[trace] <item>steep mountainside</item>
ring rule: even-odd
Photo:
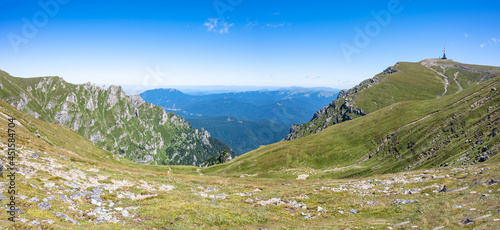
[[[393,66],[388,68],[381,73],[370,79],[364,81],[350,90],[342,90],[339,94],[337,99],[333,101],[327,106],[316,112],[310,122],[300,125],[293,125],[290,132],[285,139],[288,140],[300,138],[320,131],[325,129],[331,125],[354,119],[398,102],[406,101],[431,99],[453,94],[481,82],[488,80],[500,72],[500,67],[481,66],[464,64],[449,60],[427,59],[417,63],[400,62]]]
[[[71,84],[58,77],[19,78],[13,77],[0,70],[0,98],[20,110],[42,120],[64,125],[76,131],[97,145],[118,155],[137,162],[151,164],[177,164],[198,165],[212,156],[218,156],[221,151],[231,148],[213,137],[207,131],[194,129],[182,118],[172,113],[168,113],[162,108],[146,102],[138,95],[127,96],[120,87],[111,86],[107,89],[95,86],[89,83],[78,85]]]
[[[204,173],[219,173],[223,171],[229,175],[256,174],[260,177],[278,176],[283,177],[296,177],[299,173],[306,177],[355,177],[414,169],[419,169],[440,166],[463,166],[485,161],[500,151],[500,75],[488,80],[481,78],[492,78],[482,73],[480,78],[472,78],[482,82],[477,84],[470,80],[469,87],[465,87],[465,82],[461,84],[463,89],[445,96],[427,100],[416,100],[396,103],[373,112],[374,107],[364,106],[367,115],[329,127],[318,133],[294,140],[282,142],[263,147],[239,157],[227,163],[206,169]],[[432,74],[425,70],[423,75],[413,75],[413,81],[410,76],[400,81],[418,82],[422,80],[431,81]],[[429,90],[416,97],[414,91],[409,91],[408,98],[432,97],[432,93],[437,91],[431,82]],[[396,80],[391,78],[380,82],[380,87],[387,85],[389,80]],[[361,94],[356,98],[358,104],[362,106],[363,98]],[[370,92],[369,90],[376,89],[374,85],[366,88],[362,91]],[[405,69],[405,65],[399,64],[401,72]],[[381,99],[376,97],[377,104],[381,104]],[[476,66],[477,69],[492,68]]]
[[[200,129],[203,128],[209,131],[216,138],[231,146],[235,153],[239,155],[250,151],[256,149],[262,145],[267,145],[281,141],[287,134],[289,130],[289,126],[268,120],[259,120],[255,121],[227,116],[223,117],[204,117],[196,119],[187,119],[193,127]]]

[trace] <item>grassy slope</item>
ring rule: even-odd
[[[442,81],[436,77],[432,71],[425,68],[420,63],[400,62],[395,66],[399,71],[389,75],[379,74],[375,76],[381,78],[380,82],[360,92],[354,100],[354,104],[367,113],[373,112],[392,104],[404,101],[421,100],[437,98],[444,92],[444,85]]]
[[[424,100],[438,98],[445,92],[445,85],[444,78],[420,63],[427,61],[426,59],[421,62],[412,63],[408,62],[398,62],[394,67],[400,71],[390,74],[379,73],[374,77],[378,82],[372,83],[366,81],[360,85],[350,89],[347,99],[351,105],[362,110],[365,113],[370,113],[376,111],[392,104],[405,101]],[[471,65],[456,62],[449,60],[439,60],[429,59],[438,65],[431,67],[440,73],[445,74],[450,79],[447,89],[446,95],[451,95],[460,91],[460,88],[453,79],[456,72],[458,72],[457,81],[463,89],[473,86],[482,81],[487,80],[484,73],[479,73],[472,69],[476,69],[496,73],[500,73],[500,67]],[[320,130],[330,126],[344,121],[343,116],[339,115],[339,109],[346,99],[340,98],[332,102],[337,108],[328,107],[327,114],[322,114],[318,117],[314,118],[308,123],[297,126],[297,131],[292,134],[292,139],[313,134]],[[359,117],[359,115],[347,113],[350,120]],[[465,69],[456,67],[456,65],[463,66],[471,69]]]
[[[500,90],[500,85],[497,81],[500,77],[494,79],[471,87],[455,94],[436,99],[420,101],[401,102],[356,119],[332,126],[321,132],[295,140],[278,143],[263,147],[235,159],[227,163],[207,168],[204,173],[216,174],[225,170],[228,175],[254,174],[258,173],[260,177],[294,177],[295,170],[309,172],[314,177],[347,177],[371,175],[375,173],[382,173],[402,171],[408,168],[425,168],[435,166],[445,162],[458,165],[472,163],[476,156],[482,153],[480,147],[487,146],[495,155],[498,151],[500,140],[500,135],[493,137],[492,130],[499,127],[499,98],[498,91],[490,91],[493,86]],[[392,131],[396,133],[382,146],[380,151],[376,152],[377,148]],[[472,110],[471,105],[486,97],[491,97]],[[404,127],[408,123],[418,120],[434,112],[432,116],[414,124]],[[453,103],[474,93],[474,95],[456,104]],[[374,154],[372,158],[366,160],[370,154]],[[480,140],[483,144],[474,144]],[[485,87],[493,82],[492,86]],[[286,171],[282,169],[295,169]],[[470,143],[464,142],[470,139]]]

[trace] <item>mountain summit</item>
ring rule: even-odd
[[[285,139],[290,140],[306,136],[323,130],[332,125],[354,119],[398,102],[407,101],[432,99],[457,93],[469,87],[480,83],[492,78],[500,72],[499,67],[473,65],[460,63],[449,60],[435,59],[426,59],[418,63],[403,62],[399,62],[395,65],[387,68],[382,72],[373,77],[362,82],[349,90],[342,90],[338,95],[337,99],[333,101],[327,106],[316,112],[310,122],[300,125],[293,125],[290,132]]]

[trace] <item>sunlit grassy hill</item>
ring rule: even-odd
[[[403,62],[399,62],[395,65],[388,68],[374,77],[364,81],[351,89],[339,92],[339,97],[316,113],[309,123],[298,125],[293,125],[291,133],[287,136],[287,140],[300,138],[320,131],[332,125],[357,118],[364,115],[378,110],[398,102],[433,99],[448,95],[452,95],[477,84],[485,81],[499,74],[500,72],[500,67],[472,65],[455,62],[451,60],[427,59],[417,63]]]
[[[375,111],[372,107],[367,115],[331,126],[320,132],[296,140],[286,141],[262,147],[224,164],[211,167],[202,172],[210,174],[224,173],[228,175],[238,176],[246,174],[255,174],[259,177],[272,177],[295,178],[302,173],[312,178],[335,178],[368,176],[381,173],[400,172],[405,170],[447,166],[459,166],[472,164],[483,161],[498,153],[500,145],[499,125],[500,121],[500,75],[478,84],[472,82],[469,87],[439,98],[439,88],[444,86],[437,81],[431,81],[433,77],[430,71],[424,71],[424,78],[429,78],[423,82],[439,86],[422,92],[420,97],[409,90],[402,90],[410,92],[410,101],[399,102]],[[398,79],[397,72],[379,83],[380,87],[390,87],[398,81],[407,83],[409,88],[413,82],[421,82],[420,75]],[[376,89],[375,85],[364,90],[365,94],[358,96],[356,102],[360,104],[370,104],[366,95]],[[417,68],[416,64],[398,64],[400,69],[413,67]],[[433,98],[424,100],[427,96]],[[412,82],[411,78],[418,78]]]

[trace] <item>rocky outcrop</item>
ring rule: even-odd
[[[208,159],[202,163],[201,162],[200,167],[205,167],[205,168],[213,165],[218,164],[224,163],[229,161],[232,160],[232,157],[230,152],[228,151],[223,151],[218,155],[220,156],[215,156]]]
[[[380,77],[373,77],[373,78],[365,80],[349,90],[341,90],[338,95],[337,99],[333,101],[327,106],[316,112],[310,122],[302,125],[292,125],[290,132],[285,138],[285,140],[290,140],[299,138],[322,131],[332,125],[336,124],[362,116],[367,114],[360,108],[355,105],[355,99],[357,98],[357,94],[363,90],[368,88],[380,81]]]
[[[146,102],[138,95],[127,96],[120,86],[99,87],[89,82],[84,84],[76,85],[71,84],[58,77],[45,77],[26,80],[21,78],[13,81],[13,77],[4,72],[0,72],[0,83],[14,85],[14,87],[0,89],[3,95],[1,98],[18,109],[42,120],[63,125],[79,133],[99,147],[136,162],[151,164],[175,164],[196,165],[213,156],[217,156],[224,150],[232,151],[230,147],[212,137],[208,131],[195,129],[183,118],[172,113],[168,113],[162,108]]]
[[[389,67],[383,71],[383,74],[386,75],[398,72],[399,70],[397,68],[393,67]]]

